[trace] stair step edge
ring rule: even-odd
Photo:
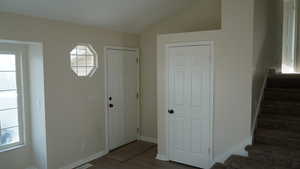
[[[249,168],[258,169],[287,169],[289,168],[277,166],[265,162],[254,160],[248,157],[245,157],[237,155],[233,155],[226,160],[224,164],[230,168],[230,167],[238,169],[251,169]]]
[[[288,157],[298,157],[300,154],[300,150],[294,149],[290,149],[277,146],[263,145],[249,145],[245,147],[245,149],[247,152],[251,152],[266,153],[271,153],[281,154],[291,155]]]

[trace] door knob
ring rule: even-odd
[[[113,104],[109,104],[110,109],[111,108],[115,106]]]
[[[169,114],[174,114],[174,110],[172,109],[170,109],[168,110]]]

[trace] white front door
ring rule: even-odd
[[[138,65],[137,61],[138,55],[137,50],[119,49],[111,49],[106,49],[107,67],[107,96],[109,127],[109,131],[108,145],[110,150],[117,148],[123,145],[133,141],[137,139],[137,134],[138,123],[137,125],[138,114],[137,110],[138,102],[137,94],[138,90]]]
[[[207,168],[209,164],[210,150],[210,98],[211,100],[210,91],[212,86],[210,77],[211,55],[211,44],[205,44],[203,45],[172,46],[168,47],[169,69],[169,110],[168,114],[169,124],[169,156],[170,160],[202,168]]]

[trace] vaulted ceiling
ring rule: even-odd
[[[200,0],[0,0],[0,11],[40,17],[88,25],[93,25],[124,32],[139,33],[149,25],[159,22],[163,18],[170,16]]]

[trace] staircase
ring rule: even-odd
[[[244,157],[236,155],[233,155],[226,160],[224,164],[217,163],[210,169],[300,169],[300,75],[275,75],[275,74],[268,77],[263,99],[261,106],[260,113],[258,117],[256,129],[254,134],[253,145],[250,145],[245,148],[249,155],[249,157]]]

